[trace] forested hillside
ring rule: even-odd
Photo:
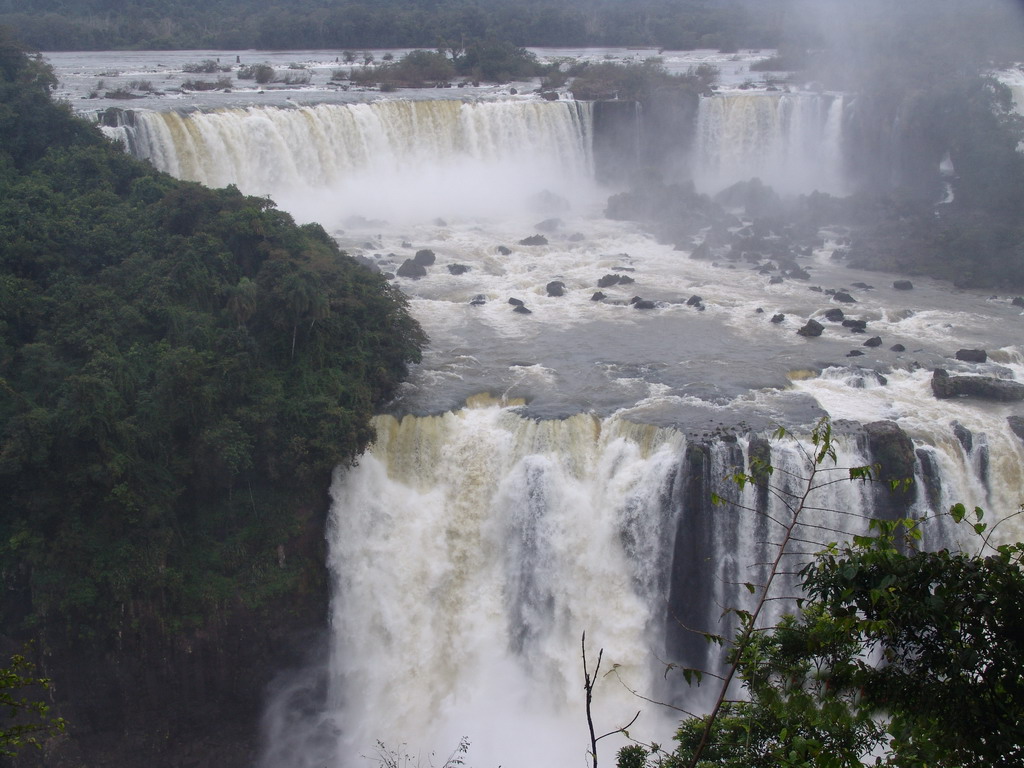
[[[155,2],[151,0],[73,0],[62,4],[53,0],[0,0],[0,23],[12,26],[24,41],[40,50],[169,49],[210,48],[234,49],[435,47],[444,42],[462,44],[470,40],[494,38],[525,46],[643,45],[676,49],[756,47],[775,46],[782,17],[778,0],[536,0],[521,3],[504,0],[373,0],[231,0]]]
[[[341,252],[318,225],[297,226],[269,200],[177,181],[128,156],[48,96],[54,76],[41,61],[27,57],[6,37],[0,39],[0,497],[4,502],[0,522],[0,643],[14,646],[35,637],[55,686],[73,735],[121,732],[158,700],[160,716],[148,725],[153,739],[166,738],[187,718],[249,716],[269,672],[245,667],[269,652],[270,636],[293,623],[322,623],[325,606],[321,528],[332,467],[353,460],[372,438],[368,420],[417,359],[424,338],[397,291]],[[202,706],[180,696],[203,685]]]

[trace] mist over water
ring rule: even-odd
[[[856,422],[895,420],[913,440],[920,460],[910,510],[920,513],[958,501],[1005,512],[1016,509],[1024,479],[1024,445],[1006,424],[1016,405],[935,400],[929,389],[932,367],[1024,380],[1020,308],[1003,298],[916,277],[912,293],[893,289],[891,276],[845,269],[830,257],[846,233],[831,230],[802,262],[812,278],[772,284],[754,265],[696,260],[629,224],[603,215],[609,190],[594,180],[593,112],[589,105],[507,96],[487,101],[420,99],[298,106],[238,106],[193,112],[138,111],[134,125],[107,130],[157,166],[181,177],[268,195],[300,221],[318,221],[352,254],[390,274],[422,248],[437,258],[421,279],[394,278],[432,340],[424,360],[376,425],[378,442],[357,466],[335,473],[330,517],[331,625],[322,665],[282,678],[268,704],[263,768],[355,768],[377,755],[376,743],[439,764],[467,736],[473,766],[557,766],[583,760],[589,742],[584,711],[580,636],[586,630],[588,661],[605,651],[594,716],[601,733],[644,711],[630,735],[669,744],[677,712],[648,705],[631,693],[697,707],[701,699],[664,671],[663,661],[709,664],[705,643],[679,630],[679,622],[719,631],[722,606],[740,604],[750,562],[763,561],[763,519],[696,507],[686,488],[719,493],[756,508],[727,478],[749,461],[752,440],[782,424],[801,434],[823,414]],[[787,193],[845,192],[849,183],[845,127],[853,106],[847,94],[821,89],[777,92],[726,87],[700,104],[693,164],[699,188],[709,192],[756,175]],[[822,315],[836,304],[809,287],[847,288],[857,297],[847,314],[866,320],[885,343],[876,348]],[[838,484],[820,499],[819,507],[869,513],[875,501],[863,485]],[[799,443],[773,445],[771,463],[799,478],[809,470]],[[870,463],[866,443],[854,428],[838,444],[843,465]],[[950,359],[962,347],[989,349],[990,363],[979,366]],[[824,321],[825,333],[812,341],[795,333],[810,317]],[[632,280],[603,288],[603,301],[591,299],[607,274]],[[1015,520],[999,529],[1007,540],[1024,534]],[[618,744],[605,740],[601,760],[609,763]],[[514,313],[508,298],[523,300],[531,314]],[[634,296],[655,302],[653,310],[634,309]],[[969,446],[953,432],[953,422],[974,437]],[[552,281],[563,283],[564,296],[549,295]],[[519,242],[543,232],[546,245]]]

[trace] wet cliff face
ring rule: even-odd
[[[100,766],[113,768],[145,765],[154,768],[244,767],[254,764],[259,746],[259,725],[268,687],[282,671],[314,661],[323,646],[328,602],[324,542],[325,500],[323,508],[298,510],[302,525],[298,535],[278,548],[278,557],[303,563],[299,590],[253,608],[243,595],[204,618],[200,628],[176,631],[160,619],[159,606],[142,606],[132,632],[121,633],[115,644],[86,655],[55,634],[40,639],[39,670],[52,680],[53,710],[68,722],[67,734],[51,739],[41,751],[26,748],[13,763],[18,768]]]
[[[593,148],[596,179],[607,184],[618,184],[639,178],[666,181],[689,177],[692,171],[690,167],[699,100],[695,92],[660,93],[642,101],[595,101],[593,116]]]

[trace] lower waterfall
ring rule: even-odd
[[[266,767],[356,766],[375,756],[378,742],[423,761],[432,753],[438,765],[465,736],[473,765],[563,765],[584,759],[589,744],[584,706],[581,637],[585,631],[591,668],[603,648],[603,671],[595,691],[594,719],[599,732],[615,730],[642,711],[629,733],[633,738],[669,744],[679,712],[644,699],[699,709],[705,688],[688,688],[668,664],[712,669],[716,660],[698,631],[732,634],[722,608],[746,606],[744,582],[761,583],[763,564],[774,556],[772,522],[785,514],[779,497],[731,480],[736,471],[750,471],[751,455],[762,455],[776,468],[771,486],[798,495],[812,466],[809,442],[744,435],[689,439],[680,431],[583,414],[560,420],[533,420],[510,408],[486,403],[437,416],[377,417],[377,443],[356,467],[338,470],[332,490],[329,541],[333,593],[326,705],[320,715],[291,722],[271,717]],[[863,531],[880,490],[871,484],[848,481],[827,484],[811,498],[797,549],[808,554],[831,539]],[[872,463],[867,441],[853,424],[835,442],[840,468]],[[924,514],[929,501],[923,476],[905,498],[907,514]],[[966,457],[937,450],[939,461],[963,462]],[[622,742],[601,742],[606,761]],[[792,584],[782,584],[779,595],[792,594]],[[947,491],[972,497],[968,487]],[[712,493],[727,503],[711,505]]]

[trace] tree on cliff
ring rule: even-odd
[[[677,732],[677,747],[671,754],[634,745],[619,751],[619,768],[639,768],[649,764],[667,768],[774,768],[781,765],[810,768],[858,768],[866,763],[900,768],[978,764],[1010,768],[1024,759],[1024,618],[1018,608],[1024,598],[1024,543],[991,547],[987,538],[980,538],[980,552],[916,550],[925,519],[871,519],[866,535],[848,534],[849,544],[825,543],[799,571],[798,612],[766,627],[756,621],[767,600],[781,598],[771,584],[793,543],[814,544],[815,535],[789,533],[776,542],[778,556],[765,583],[746,585],[759,599],[755,611],[736,609],[741,625],[728,651],[727,672],[719,687],[720,699],[709,715],[686,717]],[[773,469],[763,465],[736,477],[742,483],[760,481],[767,492],[790,500],[791,518],[770,517],[773,523],[794,531],[819,482],[823,459],[835,460],[829,431],[819,426],[814,437],[817,456],[804,492],[795,494],[767,484]],[[979,537],[987,532],[981,509],[975,509],[970,527]],[[878,469],[852,468],[850,481],[880,476]],[[958,524],[973,516],[957,504],[948,513]],[[742,682],[742,696],[729,688],[733,678]],[[705,679],[695,670],[686,670],[687,681]]]
[[[17,750],[25,746],[40,747],[39,737],[60,733],[66,728],[62,718],[50,718],[50,708],[40,697],[49,687],[49,680],[37,676],[33,665],[22,655],[17,654],[11,657],[9,666],[0,669],[0,757],[13,756]]]

